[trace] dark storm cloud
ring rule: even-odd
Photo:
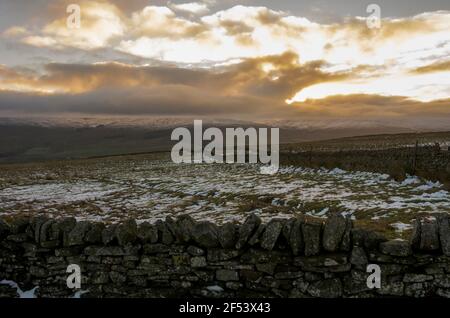
[[[55,63],[46,65],[44,74],[35,76],[5,67],[0,68],[0,79],[4,86],[9,83],[40,91],[56,91],[75,94],[89,92],[101,89],[126,89],[133,88],[137,91],[148,92],[149,88],[159,90],[174,87],[182,87],[186,90],[192,90],[198,94],[202,92],[213,93],[217,96],[253,96],[282,102],[296,92],[309,85],[342,78],[349,75],[339,73],[335,74],[323,73],[320,69],[324,62],[316,61],[300,65],[296,54],[288,52],[281,55],[247,59],[240,63],[223,68],[209,69],[193,69],[165,66],[138,66],[116,63],[90,64],[59,64]],[[265,69],[267,65],[269,69]]]
[[[0,68],[0,79],[4,86],[9,83],[33,90],[37,93],[24,93],[3,91],[0,95],[0,109],[27,112],[70,112],[136,114],[140,113],[163,114],[219,114],[223,113],[234,114],[245,113],[257,116],[273,113],[283,114],[290,108],[283,101],[297,91],[311,84],[336,79],[343,76],[326,74],[320,71],[321,62],[307,63],[303,65],[298,65],[298,56],[289,52],[278,56],[270,56],[245,60],[241,63],[223,68],[210,70],[160,66],[155,67],[135,66],[116,63],[96,64],[49,64],[45,66],[45,73],[41,75],[22,73],[14,69]],[[269,72],[264,69],[265,64],[272,66]],[[53,94],[38,93],[52,90]]]
[[[13,109],[15,114],[51,116],[63,114],[67,116],[83,114],[90,115],[141,115],[178,116],[182,115],[199,117],[232,118],[247,120],[287,119],[305,122],[329,122],[345,120],[356,123],[360,121],[370,120],[407,126],[411,124],[436,129],[450,129],[450,123],[447,119],[450,115],[450,100],[444,100],[425,103],[408,100],[402,97],[387,97],[372,95],[354,95],[329,97],[321,100],[311,100],[304,103],[288,105],[253,96],[238,96],[220,97],[216,95],[192,90],[182,86],[169,86],[162,91],[157,88],[151,88],[144,92],[133,89],[104,89],[93,92],[73,95],[60,94],[48,95],[42,95],[12,92],[0,92],[0,112]]]
[[[323,119],[344,118],[357,120],[366,119],[374,119],[419,118],[430,121],[448,117],[450,113],[449,100],[442,100],[426,103],[410,100],[404,97],[387,97],[375,95],[357,95],[335,96],[288,105],[283,101],[295,92],[315,83],[343,80],[354,75],[350,72],[331,74],[323,73],[320,69],[324,62],[314,62],[301,65],[297,64],[298,56],[289,52],[281,55],[250,59],[238,64],[215,70],[188,69],[164,66],[152,67],[140,67],[113,63],[89,65],[48,64],[44,75],[34,76],[11,69],[0,68],[0,79],[13,78],[15,83],[20,82],[24,85],[33,85],[42,89],[70,89],[66,92],[49,94],[0,91],[0,111],[12,111],[25,114],[80,114],[159,115],[186,115],[230,117],[253,119],[260,118]],[[270,71],[263,69],[267,64],[271,65]],[[354,71],[368,71],[363,67]]]

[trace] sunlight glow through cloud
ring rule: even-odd
[[[217,9],[205,1],[151,5],[127,11],[114,0],[80,1],[83,16],[80,30],[71,30],[66,27],[66,16],[47,16],[40,25],[11,25],[0,34],[0,41],[5,41],[68,56],[74,51],[106,62],[101,69],[98,63],[74,63],[70,58],[66,64],[55,67],[40,66],[33,70],[11,66],[0,69],[0,91],[54,94],[75,94],[94,93],[100,89],[110,89],[117,86],[136,89],[150,86],[159,92],[158,85],[167,85],[163,89],[179,91],[180,96],[211,90],[205,88],[212,82],[223,88],[205,99],[223,98],[249,103],[288,107],[285,103],[303,106],[313,100],[323,100],[335,96],[368,95],[383,97],[400,97],[410,101],[429,102],[450,99],[450,11],[427,12],[407,17],[382,19],[380,29],[368,29],[365,17],[347,17],[339,21],[324,23],[285,11],[259,6],[238,5],[228,8]],[[150,68],[156,65],[170,65],[170,71],[183,74],[189,70],[202,79],[188,77],[178,82],[171,73],[167,78],[159,78],[160,70]],[[108,60],[107,56],[121,56],[120,60]],[[111,76],[110,69],[125,73]],[[136,74],[132,75],[124,65],[129,65]],[[120,69],[113,62],[123,63]],[[168,93],[161,98],[174,95]]]

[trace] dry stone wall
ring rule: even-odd
[[[44,217],[0,219],[0,279],[16,281],[24,291],[39,285],[37,292],[39,297],[66,297],[75,293],[66,286],[68,264],[78,264],[81,269],[81,289],[86,292],[82,297],[329,297],[450,297],[450,230],[448,217],[417,220],[410,241],[387,241],[381,234],[353,227],[351,220],[340,217],[331,217],[326,220],[307,220],[299,217],[287,220],[274,219],[265,224],[257,215],[252,214],[241,224],[230,223],[220,226],[207,222],[198,222],[186,215],[175,220],[170,218],[153,224],[145,223],[137,225],[133,219],[116,225],[78,221],[72,218],[50,219]],[[377,264],[381,271],[381,288],[370,289],[366,281],[371,274],[366,271],[368,264]],[[0,286],[0,297],[16,297],[16,290],[6,286]]]
[[[450,190],[450,151],[445,151],[440,148],[431,146],[418,147],[417,151],[414,147],[388,149],[360,150],[324,151],[306,151],[299,153],[291,153],[285,152],[281,154],[281,164],[288,165],[296,165],[304,167],[308,167],[321,168],[319,167],[333,168],[338,167],[345,170],[358,171],[371,171],[389,174],[397,179],[403,179],[407,174],[416,175],[428,179],[443,182]]]

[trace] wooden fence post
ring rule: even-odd
[[[413,162],[413,166],[412,173],[414,176],[416,172],[417,159],[418,153],[418,140],[416,140],[415,147]]]

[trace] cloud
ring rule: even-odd
[[[81,2],[83,28],[77,31],[70,30],[65,26],[66,16],[61,16],[53,21],[47,23],[38,31],[20,26],[22,32],[28,32],[26,36],[18,34],[19,40],[30,45],[66,49],[73,47],[89,50],[108,48],[144,58],[149,58],[178,63],[190,63],[221,62],[232,59],[249,58],[280,54],[286,51],[293,51],[300,55],[302,61],[324,60],[338,67],[350,69],[360,65],[379,65],[392,63],[405,69],[421,66],[426,62],[436,62],[450,54],[450,12],[444,11],[425,13],[410,17],[396,19],[390,18],[383,18],[380,29],[371,29],[367,27],[365,18],[357,17],[331,24],[315,23],[303,17],[263,7],[255,7],[239,5],[223,10],[211,13],[197,11],[208,6],[202,2],[144,6],[145,2],[135,1],[134,11],[125,10],[125,4],[119,0],[112,2],[96,0],[98,1]],[[196,11],[196,15],[184,16],[182,9]]]
[[[450,99],[440,100],[429,102],[414,101],[401,96],[385,96],[362,94],[355,94],[353,95],[345,95],[333,96],[322,99],[314,100],[309,100],[305,103],[293,103],[292,106],[299,108],[301,113],[317,116],[324,115],[337,117],[358,118],[356,119],[371,118],[398,118],[407,117],[413,115],[419,115],[427,117],[449,116],[450,112],[449,105]]]
[[[193,14],[198,15],[206,14],[209,10],[208,6],[206,3],[196,2],[188,2],[190,3],[175,4],[171,3],[170,2],[169,7],[175,10],[186,12]]]
[[[365,77],[356,71],[355,73],[350,73],[348,78],[343,81],[336,81],[312,85],[300,91],[293,97],[289,101],[290,103],[294,101],[303,102],[309,99],[321,99],[329,96],[340,95],[368,94],[384,96],[402,96],[414,100],[425,102],[440,99],[449,98],[450,76],[444,73],[426,73],[406,74],[402,73],[396,74],[383,74],[383,76],[377,76]]]
[[[382,125],[420,129],[450,129],[448,118],[450,114],[449,105],[450,99],[426,103],[416,102],[399,97],[385,97],[370,95],[337,96],[288,106],[255,96],[218,96],[214,93],[181,85],[165,85],[163,91],[160,87],[154,86],[145,91],[134,88],[104,89],[78,94],[53,94],[49,95],[0,91],[0,113],[48,116],[65,114],[65,116],[94,115],[189,116],[199,118],[238,118],[242,120],[261,121],[269,120],[272,122],[278,120],[302,123],[308,126],[318,122],[321,126],[342,123],[354,127],[361,123],[371,122]]]
[[[154,38],[177,38],[194,37],[206,29],[200,24],[183,18],[177,17],[175,13],[170,9],[166,7],[148,6],[141,11],[133,13],[128,28],[129,31],[133,36],[138,37],[144,36]]]
[[[214,113],[229,113],[237,114],[241,111],[252,113],[254,117],[277,113],[281,116],[290,108],[283,101],[293,93],[311,84],[341,78],[342,74],[326,74],[319,70],[323,62],[300,64],[298,56],[290,51],[280,55],[249,59],[236,64],[209,69],[192,69],[173,66],[142,66],[119,63],[65,64],[52,63],[45,66],[43,73],[29,73],[5,67],[0,68],[0,89],[11,98],[2,104],[3,110],[23,109],[26,103],[12,102],[12,95],[19,101],[31,96],[36,95],[49,101],[48,105],[36,103],[28,106],[27,111],[40,111],[40,107],[52,112],[63,111],[99,113],[167,113],[207,114]],[[61,102],[60,109],[56,104],[57,100]],[[65,95],[68,102],[62,102]]]
[[[385,96],[361,94],[357,95],[348,95],[332,96],[321,99],[313,100],[309,100],[303,103],[294,103],[291,105],[296,110],[290,117],[312,124],[315,122],[324,124],[343,123],[351,127],[370,122],[374,123],[378,126],[382,126],[403,127],[413,129],[450,130],[450,123],[448,119],[450,115],[450,99],[438,100],[427,102],[414,101],[401,96]]]
[[[9,28],[2,33],[2,36],[9,38],[13,38],[23,36],[27,34],[28,32],[26,28],[18,26],[14,26]]]
[[[412,73],[418,74],[422,74],[440,72],[449,72],[450,70],[450,61],[444,61],[442,62],[437,62],[417,68],[412,71]]]
[[[188,113],[225,114],[230,113],[275,117],[354,116],[388,117],[417,116],[447,114],[444,106],[450,98],[450,70],[448,59],[450,55],[450,11],[436,11],[403,18],[384,18],[379,29],[369,29],[364,17],[350,17],[334,23],[318,23],[290,13],[265,7],[239,5],[218,11],[212,11],[213,6],[206,2],[191,2],[177,4],[154,0],[150,6],[146,0],[111,0],[81,1],[82,17],[80,30],[67,29],[64,5],[70,2],[65,0],[48,10],[40,23],[10,27],[1,35],[11,46],[20,42],[46,52],[61,52],[67,62],[28,66],[24,68],[0,66],[0,89],[3,100],[2,109],[22,109],[30,112],[41,108],[53,112],[59,111],[101,113]],[[72,58],[75,51],[90,58]],[[36,106],[26,105],[26,101],[31,102],[35,96]],[[84,61],[98,61],[91,64]]]

